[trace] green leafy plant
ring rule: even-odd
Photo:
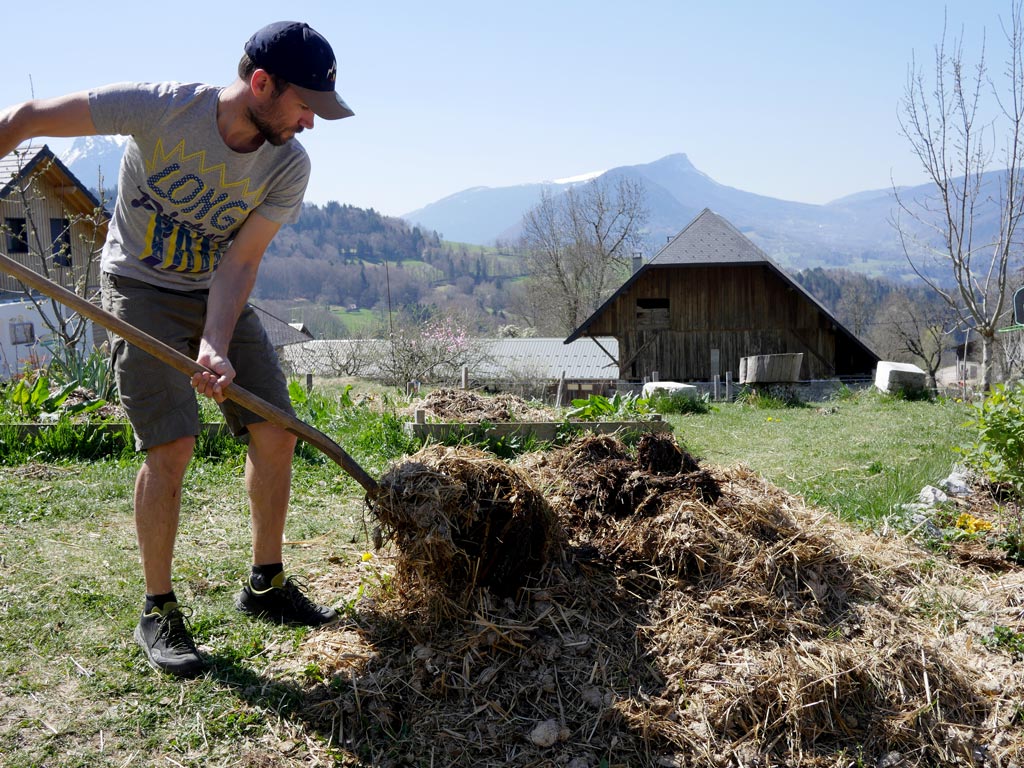
[[[333,403],[324,395],[316,391],[307,391],[305,387],[296,380],[291,380],[288,385],[289,396],[299,418],[312,423],[323,422],[330,419],[334,410]]]
[[[83,424],[73,423],[67,414],[62,414],[58,421],[53,425],[36,433],[31,442],[34,457],[44,461],[81,460],[89,461],[107,457],[114,457],[129,453],[129,446],[133,444],[127,430],[119,431],[112,431],[99,424]]]
[[[573,408],[566,414],[567,418],[588,421],[625,419],[649,416],[653,411],[649,400],[630,393],[622,394],[617,393],[610,398],[594,394],[585,399],[576,399],[572,401]]]
[[[1024,657],[1024,634],[1015,631],[1009,627],[997,625],[993,629],[992,637],[986,638],[986,644],[992,647],[1009,653],[1016,658]]]
[[[543,450],[549,445],[531,432],[524,433],[516,432],[496,435],[490,422],[481,422],[476,424],[468,424],[453,429],[446,432],[440,442],[445,445],[454,446],[472,446],[490,452],[502,459],[512,459],[521,454]]]
[[[994,483],[1009,485],[1019,496],[1024,486],[1024,383],[1009,387],[997,384],[981,402],[974,405],[973,418],[967,425],[977,430],[977,438],[972,444],[960,450],[966,463],[972,468],[982,473]]]
[[[1004,521],[1002,531],[993,537],[995,546],[1005,551],[1008,560],[1020,564],[1024,564],[1024,514],[1018,506],[1013,505],[1002,510]]]
[[[415,440],[405,433],[402,421],[395,413],[390,399],[384,398],[381,409],[375,409],[366,403],[356,403],[351,393],[353,385],[347,384],[337,397],[314,390],[309,392],[298,381],[290,381],[289,392],[297,416],[334,439],[353,455],[356,460],[373,468],[382,468],[390,460],[414,449]],[[327,460],[317,449],[300,440],[296,450],[296,456],[312,463],[321,463]]]
[[[40,370],[33,382],[29,377],[22,377],[13,388],[9,395],[11,401],[20,408],[21,413],[24,417],[33,419],[38,417],[43,413],[53,413],[57,411],[73,391],[78,388],[78,382],[70,382],[66,384],[56,393],[51,394],[49,376]]]
[[[73,383],[78,387],[94,394],[96,400],[113,401],[117,396],[116,384],[108,355],[104,349],[94,348],[86,355],[81,355],[74,350],[68,351],[61,347],[54,347],[48,369],[48,375],[53,381],[63,385]]]

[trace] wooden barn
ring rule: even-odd
[[[759,248],[722,217],[706,208],[649,262],[637,268],[625,283],[566,340],[566,344],[582,337],[611,336],[618,338],[618,366],[621,381],[638,382],[656,377],[665,381],[710,381],[715,376],[737,378],[741,357],[803,352],[800,380],[870,377],[880,358],[846,328],[819,302],[791,278]]]
[[[106,237],[108,216],[97,199],[54,154],[46,144],[36,148],[20,149],[0,159],[0,252],[71,290],[86,288],[86,295],[92,295],[98,287],[98,260],[94,259]],[[0,272],[0,298],[24,293],[19,282]]]

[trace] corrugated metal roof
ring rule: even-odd
[[[491,379],[528,376],[541,380],[553,381],[559,379],[564,371],[566,379],[586,381],[612,381],[618,379],[618,366],[591,337],[567,345],[561,338],[519,338],[515,339],[477,339],[481,361],[469,372],[474,379]],[[374,360],[386,359],[390,353],[387,340],[315,340],[287,346],[281,352],[281,358],[297,372],[330,375],[336,373],[342,363],[358,361],[358,375],[371,377],[379,375],[380,371]],[[597,341],[614,357],[618,356],[618,341],[611,337],[598,337]]]
[[[596,344],[590,337],[565,345],[563,338],[517,338],[480,340],[486,343],[488,360],[481,369],[481,375],[495,377],[510,371],[530,373],[536,372],[537,377],[550,380],[559,379],[564,371],[567,380],[614,380],[618,378],[618,341],[613,337],[599,337]],[[601,346],[617,359],[610,359]]]

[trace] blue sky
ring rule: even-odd
[[[928,70],[947,15],[950,36],[963,34],[971,62],[985,34],[992,71],[999,72],[1004,45],[999,19],[1009,17],[1010,0],[863,0],[854,4],[823,0],[617,0],[522,0],[502,4],[484,0],[280,2],[257,0],[227,4],[189,0],[157,5],[117,0],[98,5],[40,0],[5,4],[4,78],[0,78],[0,105],[73,91],[120,80],[231,81],[244,42],[258,26],[284,18],[308,21],[331,41],[339,61],[339,89],[357,116],[338,122],[321,121],[301,138],[314,163],[307,199],[318,203],[334,200],[398,215],[472,186],[500,186],[561,178],[686,152],[695,166],[720,183],[779,198],[820,204],[856,192],[924,181],[906,140],[899,135],[898,114],[912,55]]]

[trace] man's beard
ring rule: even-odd
[[[247,115],[265,141],[274,146],[282,146],[296,134],[304,130],[301,126],[296,129],[293,129],[292,136],[286,136],[283,129],[274,126],[260,114],[258,114],[250,108]]]

